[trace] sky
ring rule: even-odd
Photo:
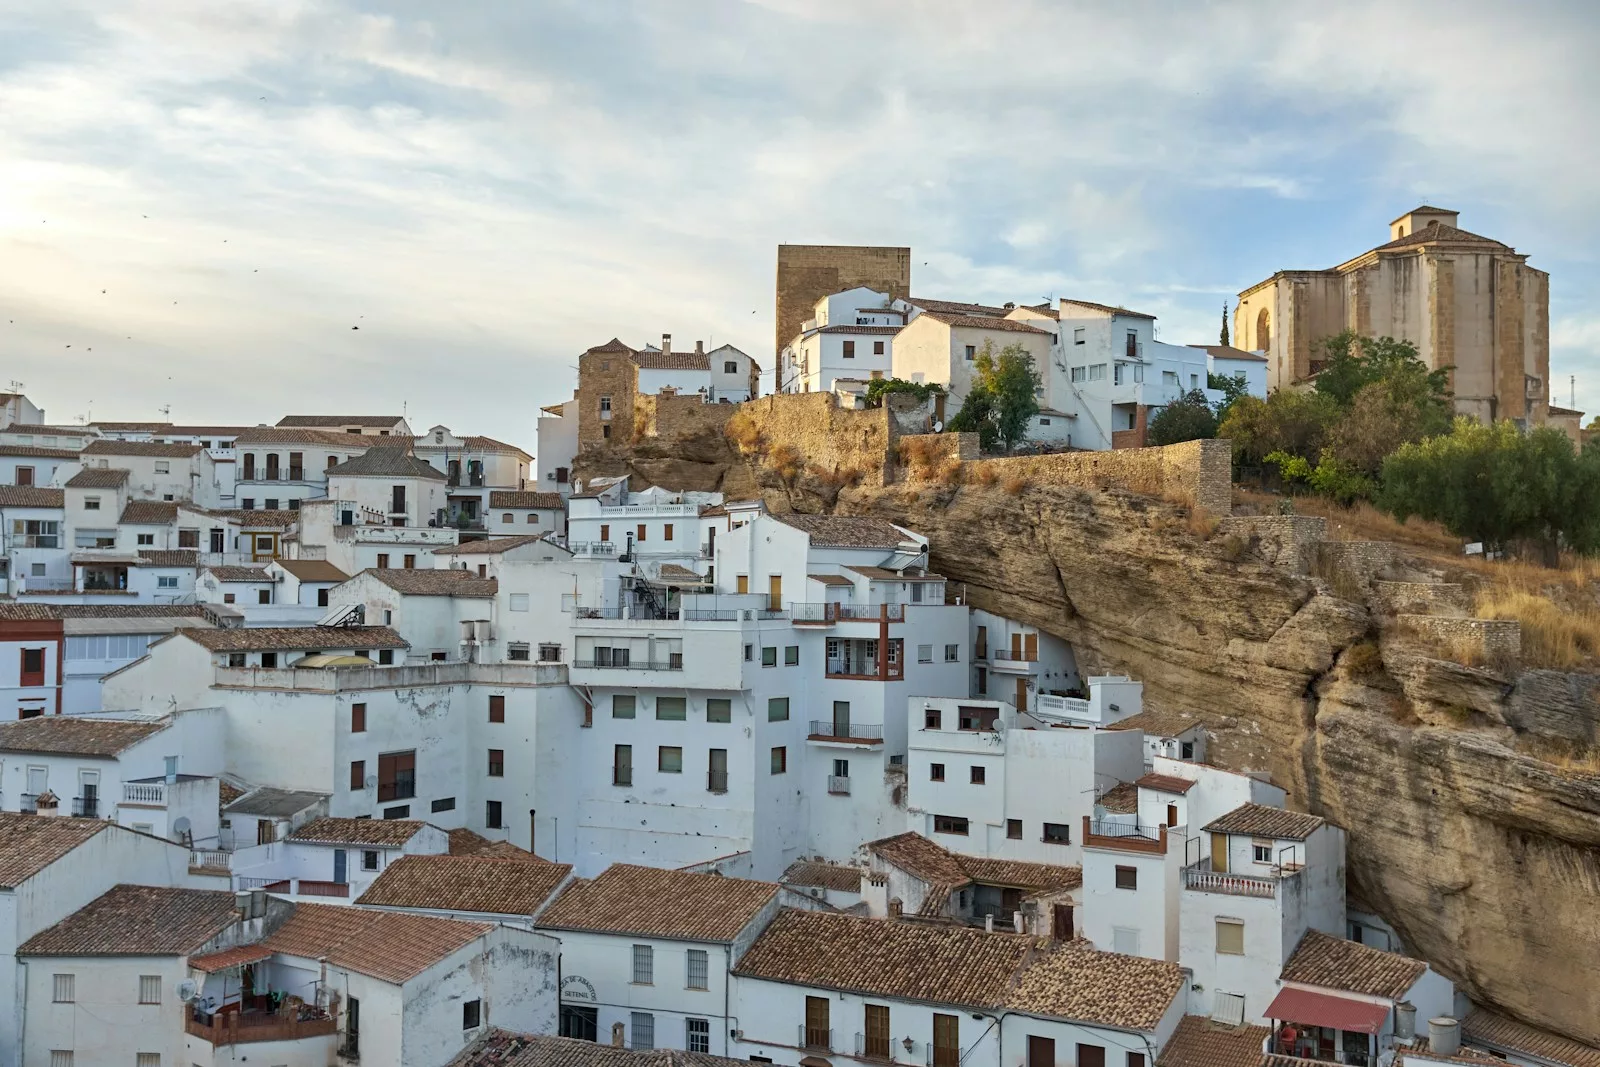
[[[776,245],[786,243],[910,245],[915,295],[996,303],[1071,296],[1156,313],[1162,340],[1215,343],[1225,300],[1279,269],[1329,267],[1387,240],[1389,220],[1423,202],[1461,211],[1460,226],[1511,244],[1549,274],[1555,399],[1600,415],[1600,199],[1592,192],[1600,164],[1600,7],[1592,2],[1233,3],[901,0],[493,0],[0,0],[0,385],[16,380],[54,423],[92,419],[250,425],[291,413],[405,414],[418,431],[439,423],[533,447],[538,407],[571,397],[577,353],[606,340],[734,343],[771,368]]]

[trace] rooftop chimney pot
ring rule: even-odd
[[[662,354],[670,354],[671,350],[671,335],[667,332],[662,335],[661,348]]]

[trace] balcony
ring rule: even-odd
[[[864,622],[903,622],[905,618],[905,604],[855,604],[832,602],[791,602],[788,606],[787,616],[795,623],[809,625],[832,625],[839,622],[859,621]]]
[[[802,1024],[798,1028],[798,1040],[799,1047],[808,1050],[827,1052],[832,1050],[832,1042],[833,1033],[831,1029],[810,1026]]]
[[[1083,819],[1084,847],[1118,849],[1116,850],[1162,854],[1166,852],[1167,842],[1166,827],[1158,827],[1135,822],[1094,819],[1086,815]]]
[[[828,779],[828,793],[832,795],[843,795],[847,796],[851,794],[851,781],[848,776],[830,775]]]
[[[618,663],[614,657],[589,657],[576,659],[572,666],[579,669],[649,670],[664,671],[681,671],[683,667],[681,654],[672,654],[668,660],[633,660],[629,658]]]
[[[191,1010],[185,1020],[185,1033],[205,1040],[215,1046],[271,1041],[286,1041],[322,1037],[332,1038],[338,1032],[336,1019],[309,1008],[302,1008],[301,1012],[311,1017],[302,1019],[297,1015],[247,1011],[209,1015],[197,1010]]]
[[[592,557],[614,557],[619,553],[616,543],[609,541],[573,541],[568,544],[568,548],[575,556]]]
[[[250,890],[259,889],[269,893],[285,895],[345,899],[350,896],[350,886],[346,883],[318,880],[290,878],[269,879],[265,877],[239,876],[237,880],[239,890]]]
[[[127,782],[123,784],[123,794],[122,803],[155,807],[166,807],[166,782],[147,783]]]
[[[192,850],[189,862],[190,868],[200,868],[225,871],[231,869],[232,855],[230,851],[219,849],[207,849],[203,850]]]
[[[936,1045],[930,1042],[927,1047],[926,1058],[927,1067],[959,1067],[967,1051],[955,1046]]]
[[[878,660],[829,659],[826,665],[825,677],[834,678],[877,681],[882,680],[894,681],[903,679],[903,665],[897,661],[888,663],[885,671],[880,674]]]
[[[72,817],[87,818],[99,818],[101,814],[98,796],[75,797],[72,802]]]
[[[808,740],[828,742],[848,742],[874,744],[881,744],[883,739],[882,726],[877,724],[859,724],[836,720],[811,720],[809,724]]]
[[[1284,878],[1299,875],[1300,868],[1284,869],[1280,876],[1245,875],[1214,871],[1211,867],[1211,861],[1207,859],[1184,868],[1184,888],[1194,891],[1271,899],[1276,897]]]
[[[724,770],[709,770],[708,775],[708,781],[707,788],[708,792],[720,794],[728,791],[728,772]]]
[[[857,1058],[892,1061],[891,1046],[891,1039],[887,1034],[879,1035],[869,1035],[858,1032],[855,1036],[855,1054]]]

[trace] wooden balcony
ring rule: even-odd
[[[1152,827],[1147,825],[1107,820],[1096,820],[1084,815],[1083,822],[1083,847],[1115,849],[1125,851],[1158,854],[1165,854],[1167,850],[1167,830],[1166,826]]]
[[[270,1041],[280,1041],[333,1036],[337,1033],[337,1020],[331,1017],[303,1020],[286,1015],[246,1012],[231,1012],[200,1018],[191,1010],[185,1020],[185,1033],[206,1040],[215,1046]]]

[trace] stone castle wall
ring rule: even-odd
[[[1264,516],[1241,516],[1224,518],[1219,525],[1219,534],[1238,536],[1254,543],[1255,551],[1268,562],[1297,574],[1309,574],[1313,547],[1327,538],[1327,519],[1319,516],[1293,515],[1268,515]]]
[[[1227,516],[1232,510],[1232,473],[1231,442],[1224,440],[1197,440],[1169,446],[1113,451],[1075,452],[983,459],[972,462],[993,467],[1004,478],[1018,475],[1038,482],[1100,488],[1120,488],[1139,493],[1187,501],[1215,516]]]
[[[1459,651],[1476,651],[1487,660],[1518,659],[1521,653],[1521,624],[1515,621],[1409,614],[1396,616],[1399,623],[1432,637],[1442,643],[1449,643]]]

